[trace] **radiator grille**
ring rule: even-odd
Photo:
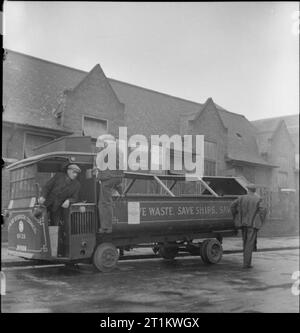
[[[95,213],[91,211],[87,212],[83,212],[85,213],[77,212],[73,212],[71,215],[71,234],[80,234],[95,233],[96,228],[95,227]]]

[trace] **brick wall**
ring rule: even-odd
[[[202,111],[200,116],[194,120],[188,129],[188,132],[184,134],[199,134],[204,135],[204,140],[217,143],[217,175],[223,175],[226,173],[226,169],[225,156],[227,152],[227,131],[224,127],[217,113],[213,104],[209,103],[206,108]]]
[[[23,159],[24,134],[24,129],[22,129],[5,124],[3,124],[2,143],[2,153],[3,157],[19,159]]]
[[[258,185],[263,186],[270,188],[271,187],[272,175],[272,169],[268,168],[260,167],[256,167],[255,170],[255,178],[254,183]]]
[[[288,173],[288,178],[287,187],[292,188],[296,188],[296,182],[294,169],[295,163],[295,154],[293,145],[289,137],[286,127],[283,124],[278,130],[273,139],[269,152],[269,158],[271,162],[275,165],[279,165],[281,167],[273,169],[272,180],[272,190],[278,190],[279,185],[279,172],[283,171]]]
[[[63,117],[63,126],[78,135],[82,135],[82,127],[83,115],[90,116],[108,121],[108,132],[114,135],[118,135],[118,130],[119,126],[124,126],[124,106],[117,98],[100,67],[101,66],[96,66],[79,85],[79,86],[69,93],[66,99],[66,106]]]

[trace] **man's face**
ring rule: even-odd
[[[77,177],[78,173],[75,171],[71,169],[67,169],[67,174],[69,178],[73,180]]]

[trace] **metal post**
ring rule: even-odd
[[[174,183],[170,186],[169,190],[172,190],[176,184],[178,182],[176,180],[172,182]]]
[[[209,187],[210,186],[206,184],[199,176],[195,176],[201,183],[213,196],[218,197],[219,197],[219,195]]]
[[[135,179],[131,179],[130,183],[127,185],[123,192],[124,194],[128,194],[127,193],[133,185],[135,181]]]
[[[175,196],[163,182],[156,176],[154,176],[155,179],[163,188],[170,196],[175,197]]]

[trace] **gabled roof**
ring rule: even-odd
[[[7,50],[7,56],[3,66],[3,79],[4,83],[3,96],[5,111],[2,120],[25,124],[30,124],[34,123],[38,126],[46,128],[63,129],[55,122],[54,113],[62,99],[62,92],[74,89],[79,89],[85,78],[92,74],[103,70],[97,64],[89,73],[62,65],[40,59],[13,51]],[[203,110],[203,104],[194,102],[116,80],[107,78],[109,83],[121,103],[125,104],[125,123],[128,128],[128,135],[141,134],[148,136],[155,134],[164,134],[171,135],[180,133],[180,119],[182,115],[196,115]],[[230,143],[228,154],[229,158],[264,164],[268,164],[259,154],[252,125],[244,116],[230,112],[214,103],[222,122],[227,129]]]
[[[16,52],[7,50],[7,54],[6,59],[3,63],[3,106],[5,110],[3,114],[3,121],[11,121],[20,124],[34,124],[43,128],[59,129],[63,128],[57,124],[52,112],[57,108],[57,100],[63,91],[71,88],[78,84],[84,75],[84,72],[76,70]]]
[[[220,114],[220,110],[217,105],[216,105],[211,97],[209,97],[206,101],[199,109],[199,110],[190,121],[196,121],[201,115],[206,108],[210,106],[214,106],[212,107],[216,110],[217,116],[218,118],[219,116],[219,119],[224,128],[227,128]]]
[[[91,71],[86,74],[78,84],[78,85],[73,88],[72,91],[75,92],[81,89],[84,85],[89,86],[89,82],[94,81],[98,82],[99,86],[102,88],[104,86],[109,89],[116,99],[118,100],[118,96],[117,96],[115,91],[112,88],[109,81],[106,77],[103,70],[99,64],[98,64],[93,67]]]
[[[280,116],[282,117],[266,118],[257,120],[250,122],[261,132],[265,132],[263,131],[270,132],[268,131],[274,132],[277,127],[279,122],[282,120],[286,123],[288,130],[293,130],[291,131],[298,129],[299,132],[299,114],[292,114],[294,115]]]
[[[192,121],[200,117],[202,112],[209,104],[214,103],[214,104],[222,123],[227,130],[228,136],[228,159],[237,161],[242,162],[254,163],[260,165],[271,166],[267,161],[260,156],[256,139],[256,134],[252,124],[248,121],[246,117],[240,114],[230,112],[226,110],[217,104],[210,98],[209,98],[203,106],[194,115],[190,115]]]
[[[284,123],[290,135],[290,137],[295,147],[296,151],[299,151],[299,114],[292,115],[262,119],[251,122],[256,129],[258,137],[258,139],[263,151],[267,151],[268,147],[268,143],[270,139],[272,139],[283,123]]]
[[[226,110],[219,110],[220,115],[225,125],[228,129],[228,158],[235,160],[241,160],[246,162],[250,162],[268,166],[269,164],[266,160],[261,157],[257,143],[255,133],[251,124],[245,116],[239,114],[235,114]]]
[[[148,137],[148,136],[156,134],[164,134],[171,135],[180,133],[180,116],[182,112],[188,113],[197,111],[202,104],[186,100],[148,89],[119,81],[113,79],[109,79],[111,86],[115,91],[120,101],[125,104],[125,123],[128,127],[128,134],[142,134]]]
[[[4,106],[7,106],[7,110],[12,110],[17,104],[19,109],[25,107],[29,112],[24,112],[23,116],[20,118],[16,112],[4,112],[3,121],[9,120],[18,123],[30,123],[36,120],[41,127],[61,128],[56,123],[53,114],[56,110],[62,98],[62,92],[74,89],[80,86],[81,83],[91,72],[100,70],[97,64],[89,73],[10,50],[7,50],[7,56],[3,66],[3,79],[4,83],[3,96]],[[128,134],[142,134],[146,136],[153,134],[168,134],[170,135],[179,133],[180,113],[194,111],[198,110],[201,104],[176,97],[116,80],[108,78],[108,81],[120,102],[125,104],[125,122],[128,127]],[[44,121],[38,121],[42,113]]]

